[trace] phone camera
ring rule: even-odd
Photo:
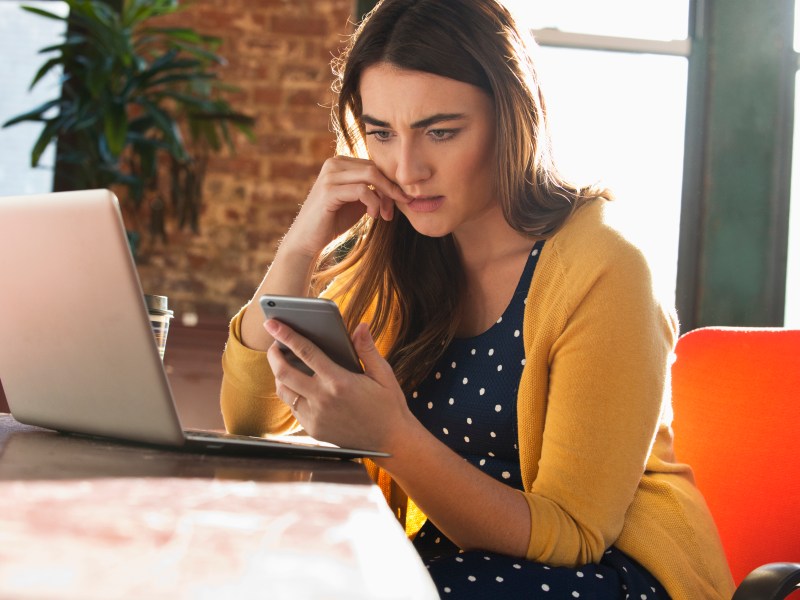
[[[277,306],[275,305],[277,304],[273,301],[271,300],[267,302],[268,306],[273,307]]]

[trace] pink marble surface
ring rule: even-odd
[[[0,598],[241,598],[253,595],[259,598],[326,599],[437,598],[436,593],[421,561],[391,513],[377,487],[348,480],[337,484],[328,464],[327,481],[315,482],[313,474],[317,461],[299,461],[303,468],[285,469],[290,473],[282,481],[275,470],[262,481],[250,476],[271,464],[269,460],[214,459],[214,469],[204,468],[202,476],[146,475],[122,471],[116,477],[106,465],[93,477],[84,472],[72,477],[18,477],[21,459],[5,453],[14,447],[10,442],[0,448]],[[81,440],[90,456],[124,454],[127,450]],[[364,469],[354,463],[342,462],[339,470]],[[157,464],[160,452],[140,450]],[[9,441],[19,441],[19,429]]]

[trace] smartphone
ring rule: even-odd
[[[363,370],[337,305],[329,299],[274,295],[262,295],[258,301],[266,318],[274,319],[286,324],[318,346],[328,357],[341,366],[353,372],[362,374]],[[313,371],[301,360],[285,346],[279,342],[279,346],[290,363],[307,374],[313,375]]]

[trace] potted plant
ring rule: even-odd
[[[252,118],[233,109],[224,96],[235,89],[220,82],[216,69],[226,62],[217,52],[221,40],[186,28],[159,25],[158,19],[180,10],[176,0],[123,0],[120,11],[99,0],[66,0],[70,10],[65,18],[37,7],[22,7],[42,17],[67,21],[64,41],[39,51],[48,56],[31,83],[32,88],[50,71],[59,67],[63,71],[61,95],[4,123],[4,128],[25,121],[42,122],[43,128],[31,151],[31,164],[36,167],[45,148],[57,139],[57,161],[68,175],[69,189],[109,188],[121,190],[121,200],[135,216],[143,205],[148,209],[151,233],[165,237],[164,218],[169,203],[180,227],[188,226],[197,231],[205,162],[210,152],[217,152],[225,145],[232,150],[231,125],[252,138]],[[170,185],[159,185],[159,174],[166,174]]]

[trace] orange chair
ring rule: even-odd
[[[800,330],[763,328],[705,327],[688,332],[678,340],[672,374],[675,444],[676,458],[692,466],[698,487],[703,493],[716,522],[738,590],[733,600],[762,600],[786,598],[791,592],[800,590],[800,563],[800,543]]]

